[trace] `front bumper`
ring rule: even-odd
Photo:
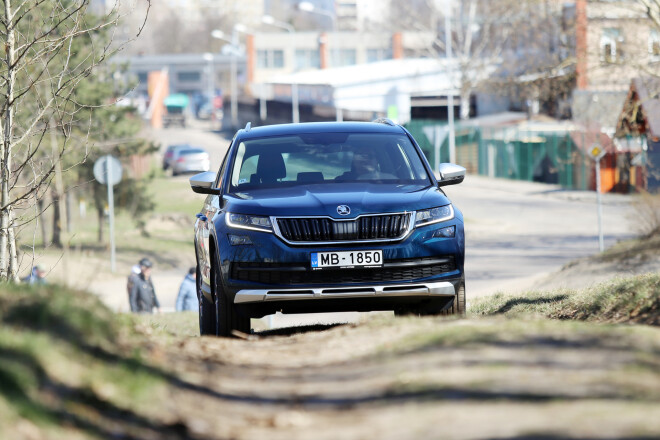
[[[214,224],[219,247],[221,273],[224,292],[242,314],[258,317],[279,311],[286,313],[307,313],[341,311],[391,310],[410,306],[451,301],[458,285],[463,278],[464,252],[464,232],[462,218],[414,229],[403,240],[386,243],[355,243],[307,245],[290,245],[271,233],[228,227],[222,215]],[[311,270],[310,257],[311,252],[354,250],[382,250],[384,265],[379,269],[365,269]],[[455,225],[455,236],[447,238],[434,237],[434,232],[438,229]],[[243,236],[249,244],[231,246],[228,235]]]
[[[236,304],[273,301],[288,301],[293,300],[297,301],[310,300],[362,298],[409,297],[453,297],[455,293],[454,285],[450,282],[399,284],[393,285],[365,285],[342,287],[295,289],[244,289],[237,292],[234,300]]]

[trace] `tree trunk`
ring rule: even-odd
[[[37,202],[36,200],[38,212],[37,217],[37,221],[39,224],[41,229],[42,243],[44,249],[47,245],[47,232],[46,225],[43,219],[43,215],[44,205],[43,199],[37,196]]]
[[[15,51],[15,35],[13,11],[11,0],[4,0],[4,25],[6,32],[5,50],[7,71],[5,75],[5,87],[3,91],[5,96],[2,144],[0,148],[0,279],[11,280],[18,274],[9,272],[17,269],[11,265],[10,247],[16,245],[9,242],[16,237],[10,233],[11,213],[10,198],[11,161],[13,144],[14,90],[16,78]]]
[[[20,281],[18,274],[19,267],[18,266],[18,259],[16,241],[14,223],[14,217],[13,210],[10,210],[10,217],[9,240],[9,253],[10,257],[9,266],[9,272],[8,279],[16,282]]]
[[[469,119],[470,115],[470,94],[471,96],[470,90],[462,90],[460,94],[460,119],[465,120]]]
[[[99,243],[103,243],[103,227],[105,218],[104,215],[104,210],[101,206],[101,208],[97,207],[98,223],[98,241]]]
[[[53,224],[52,241],[52,245],[62,249],[61,232],[61,228],[60,205],[60,197],[55,190],[51,190],[53,201],[52,205],[53,213]]]
[[[72,206],[73,194],[71,188],[70,190],[66,192],[66,203],[65,207],[66,207],[65,211],[66,215],[66,230],[67,234],[70,234],[72,229]]]

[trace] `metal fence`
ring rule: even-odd
[[[468,173],[476,173],[487,176],[558,184],[569,189],[588,189],[590,182],[591,163],[573,141],[569,131],[555,131],[523,130],[515,126],[501,127],[480,127],[459,124],[455,128],[456,163],[465,167]],[[430,163],[434,165],[435,155],[434,143],[436,134],[445,132],[446,126],[435,121],[413,120],[405,126],[417,140]],[[440,162],[449,162],[449,153],[448,138],[443,137],[440,142]],[[442,129],[436,130],[439,125]]]

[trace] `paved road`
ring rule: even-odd
[[[468,176],[463,184],[445,189],[447,193],[466,218],[466,283],[472,296],[489,294],[501,289],[520,290],[542,275],[555,271],[571,260],[599,252],[596,195],[592,192],[563,191],[557,186],[537,183],[492,179],[479,176]],[[632,237],[630,229],[630,196],[605,194],[603,198],[603,225],[605,248],[619,240]]]
[[[521,290],[536,280],[560,268],[569,261],[598,252],[597,214],[595,193],[587,192],[565,191],[554,185],[494,179],[469,175],[462,184],[446,188],[447,194],[464,214],[466,221],[466,281],[469,297],[491,294],[499,290]],[[163,143],[163,149],[169,144],[185,142],[202,146],[210,150],[213,169],[217,169],[230,142],[226,136],[210,130],[208,124],[199,123],[186,130],[173,128],[155,131],[156,139]],[[604,196],[603,223],[606,248],[619,240],[631,237],[629,197],[609,194]],[[355,313],[344,314],[291,316],[277,315],[266,320],[273,326],[316,323],[354,321],[363,315]]]

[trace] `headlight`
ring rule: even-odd
[[[272,225],[269,217],[263,216],[247,215],[241,214],[227,213],[226,222],[231,227],[252,230],[268,232],[272,232]]]
[[[416,216],[415,226],[418,227],[445,221],[449,220],[454,218],[454,212],[453,208],[451,204],[443,206],[434,208],[426,210],[417,211]]]

